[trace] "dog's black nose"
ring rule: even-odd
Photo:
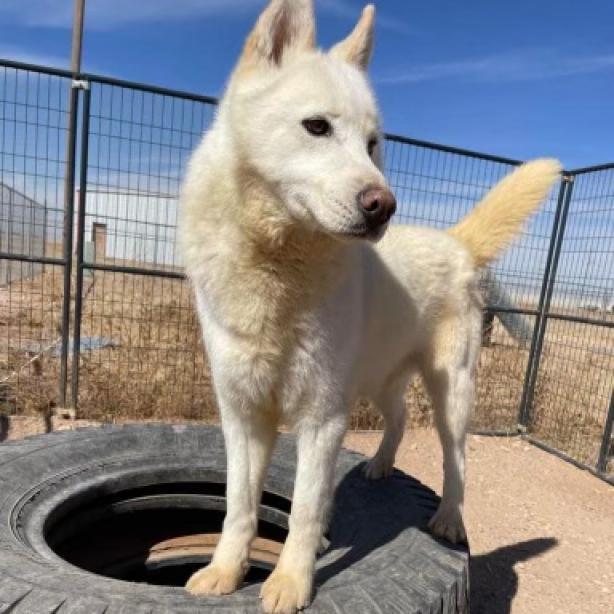
[[[396,210],[396,200],[391,191],[385,188],[377,187],[369,187],[359,193],[357,198],[359,206],[365,217],[368,229],[374,229],[384,224],[389,220]]]

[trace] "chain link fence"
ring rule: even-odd
[[[74,79],[70,72],[0,60],[0,414],[49,414],[57,408],[77,406],[80,416],[103,421],[131,419],[216,419],[209,376],[189,287],[184,279],[176,244],[178,192],[186,160],[214,116],[215,99],[86,74]],[[491,434],[518,434],[613,482],[614,260],[614,164],[567,172],[516,243],[481,277],[486,304],[473,431]],[[395,223],[415,223],[444,228],[456,223],[517,161],[387,134],[385,148],[385,171],[399,203]],[[421,425],[431,422],[429,403],[417,381],[406,395],[410,420]],[[358,406],[351,421],[355,428],[378,428],[379,421],[366,407]]]

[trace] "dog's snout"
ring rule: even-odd
[[[396,199],[390,190],[380,187],[369,187],[358,194],[358,204],[365,217],[368,228],[375,228],[384,224],[389,220],[396,210]]]

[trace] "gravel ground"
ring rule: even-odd
[[[510,439],[470,436],[468,442],[468,474],[465,517],[472,554],[471,568],[472,614],[605,614],[614,611],[614,487],[517,438]],[[441,452],[435,431],[428,429],[417,429],[406,433],[397,458],[397,466],[416,477],[436,491],[441,492]],[[44,431],[43,421],[33,418],[14,418],[9,425],[0,422],[0,439],[14,439]],[[370,455],[376,450],[381,434],[372,432],[347,434],[344,446]],[[90,422],[55,419],[52,428],[61,430],[94,424]]]

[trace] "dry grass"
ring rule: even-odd
[[[188,285],[180,280],[101,272],[87,278],[81,335],[111,339],[115,347],[82,353],[79,374],[79,416],[89,420],[111,421],[136,419],[217,421],[207,362],[202,352],[199,329]],[[614,330],[550,321],[542,361],[542,369],[535,393],[532,430],[549,443],[585,462],[595,463],[612,383]],[[0,289],[0,410],[13,414],[47,413],[58,404],[59,359],[48,347],[59,338],[62,292],[61,271],[49,268],[32,280],[16,282],[6,289]],[[509,336],[496,320],[488,347],[482,348],[478,374],[477,405],[473,421],[474,430],[511,430],[515,428],[529,351]],[[427,426],[432,423],[431,408],[419,379],[410,388],[406,396],[411,425]],[[352,413],[351,426],[355,429],[381,429],[381,417],[366,403],[360,403]]]

